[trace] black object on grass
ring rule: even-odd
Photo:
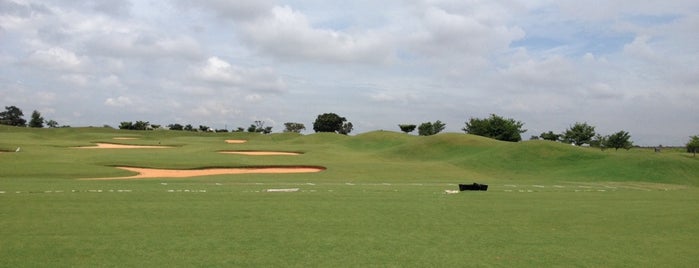
[[[472,183],[474,184],[459,184],[459,191],[487,191],[488,187],[488,185],[484,184]]]

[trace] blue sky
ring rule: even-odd
[[[576,122],[588,122],[604,135],[621,130],[629,131],[636,145],[681,145],[699,132],[699,37],[699,4],[695,1],[504,1],[456,0],[328,1],[223,0],[189,1],[65,1],[0,0],[0,105],[21,107],[28,116],[33,109],[62,124],[82,126],[118,125],[122,121],[146,120],[156,124],[180,123],[224,128],[245,127],[260,119],[279,133],[285,122],[304,122],[310,132],[316,115],[328,112],[341,114],[354,124],[356,133],[382,129],[398,131],[398,124],[440,120],[448,125],[445,131],[460,132],[469,117],[485,117],[492,113],[525,122],[525,138],[551,130],[560,133]]]

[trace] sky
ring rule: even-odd
[[[635,145],[682,145],[699,132],[699,0],[638,1],[624,0],[572,1],[421,0],[346,1],[330,0],[209,0],[197,1],[175,0],[106,1],[76,0],[0,0],[0,106],[17,106],[24,111],[26,120],[34,109],[63,126],[118,126],[121,121],[148,121],[153,124],[188,124],[233,129],[261,121],[281,133],[285,122],[303,123],[311,134],[313,121],[321,113],[336,113],[354,124],[353,134],[377,130],[399,131],[398,124],[418,124],[439,120],[446,124],[446,132],[460,132],[470,118],[484,118],[494,114],[524,122],[524,139],[549,131],[562,132],[577,122],[586,122],[604,136],[621,130],[628,131]]]

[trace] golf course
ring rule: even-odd
[[[443,133],[431,136],[418,136],[389,131],[373,131],[352,136],[329,133],[214,133],[164,130],[134,131],[92,127],[80,128],[25,128],[0,125],[0,267],[695,267],[699,261],[699,158],[680,149],[603,150],[548,141],[504,142],[464,133]],[[487,183],[489,190],[448,193],[462,184]]]

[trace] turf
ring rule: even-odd
[[[699,260],[699,160],[681,152],[642,150],[602,151],[543,141],[505,143],[470,135],[450,133],[422,138],[383,130],[352,136],[328,134],[300,135],[296,134],[202,133],[168,131],[123,131],[100,128],[32,129],[0,126],[0,150],[13,152],[0,153],[0,266],[7,267],[173,267],[311,267],[440,267],[444,266],[511,267],[569,266],[586,267],[694,267]],[[241,167],[245,166],[316,165],[328,168],[321,173],[205,176],[196,178],[105,181],[85,181],[76,179],[131,175],[112,166],[169,168]],[[175,146],[170,149],[73,149],[96,142]],[[219,154],[220,150],[264,150],[304,152],[297,156],[251,156]],[[456,189],[456,183],[489,183],[489,191],[444,195],[444,189]],[[268,193],[263,190],[272,188],[300,188],[298,193]],[[247,139],[247,144],[225,144],[224,139]],[[134,140],[114,140],[113,137],[138,137]]]

